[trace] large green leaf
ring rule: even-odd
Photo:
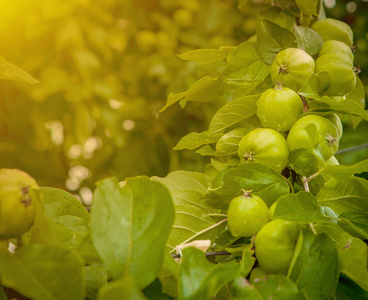
[[[76,252],[59,246],[33,245],[28,245],[18,249],[15,255],[10,253],[3,249],[0,249],[0,271],[1,285],[7,287],[14,289],[30,299],[39,300],[49,299],[52,300],[68,299],[73,300],[80,300],[84,299],[84,262]]]
[[[302,26],[295,26],[295,32],[297,39],[298,44],[298,48],[305,50],[306,52],[312,56],[317,55],[321,49],[323,44],[323,38],[316,32],[308,27]]]
[[[192,150],[201,146],[209,144],[216,143],[222,135],[221,133],[209,136],[209,132],[208,131],[204,131],[200,133],[194,132],[190,133],[183,137],[173,149],[173,150],[177,150],[188,149]]]
[[[297,48],[297,39],[294,33],[288,29],[281,26],[269,20],[265,19],[264,20],[260,20],[257,29],[257,49],[260,56],[265,63],[271,65],[276,55],[282,50],[288,48]]]
[[[339,276],[339,262],[338,253],[334,243],[326,234],[319,234],[315,235],[310,231],[304,229],[298,239],[298,242],[296,254],[293,259],[288,275],[288,277],[294,281],[299,289],[310,299],[331,299],[332,296],[336,289]]]
[[[295,284],[291,280],[287,278],[283,275],[277,275],[271,274],[264,279],[257,282],[252,285],[243,278],[236,278],[232,286],[234,290],[235,294],[233,299],[239,300],[241,299],[264,300],[268,299],[277,300],[301,300],[305,299],[301,294]]]
[[[210,207],[203,201],[203,197],[207,192],[207,184],[205,174],[201,173],[185,171],[176,171],[168,174],[165,178],[152,177],[153,179],[158,181],[165,185],[170,190],[175,206],[175,220],[167,244],[171,251],[174,251],[176,246],[195,239],[206,239],[210,238],[214,235],[216,228],[212,228],[215,224],[214,220],[207,214],[217,211]]]
[[[193,247],[189,247],[184,250],[179,272],[179,299],[187,300],[192,299],[194,300],[199,299],[211,299],[215,296],[219,289],[240,275],[240,269],[239,264],[232,262],[224,264],[214,264],[209,262],[203,252]]]
[[[362,240],[353,237],[349,237],[344,239],[340,239],[336,244],[339,254],[341,265],[341,273],[348,277],[366,291],[368,291],[368,272],[367,265],[368,257],[367,246]]]
[[[310,176],[318,172],[319,168],[319,162],[315,155],[313,154],[308,150],[303,148],[299,148],[294,150],[290,152],[289,160],[288,164],[297,174],[306,176]]]
[[[308,192],[301,191],[300,193],[294,194],[285,195],[279,198],[277,201],[276,207],[272,217],[272,219],[282,219],[290,221],[305,223],[311,223],[323,220],[325,219],[320,212],[317,204],[316,200],[312,194]]]
[[[245,163],[239,165],[239,166],[226,172],[223,177],[223,185],[219,188],[210,190],[208,194],[205,197],[207,203],[216,208],[222,209],[226,209],[233,198],[242,194],[242,190],[252,190],[254,194],[260,196],[269,207],[281,196],[289,193],[290,189],[284,178],[278,173],[276,171],[265,165],[254,163]]]
[[[28,82],[26,83],[33,84],[40,82],[34,78],[25,71],[16,66],[15,65],[8,62],[0,55],[0,79],[5,79],[21,81]]]
[[[104,286],[99,290],[97,299],[100,300],[122,299],[139,300],[143,300],[147,298],[143,294],[139,288],[135,279],[132,275],[127,275],[127,276],[114,281],[110,282]]]
[[[270,73],[270,69],[268,65],[262,60],[257,50],[256,43],[248,41],[239,45],[229,56],[227,60],[228,64],[219,76],[219,80],[223,80],[225,82],[229,84],[239,85],[249,83],[259,83],[265,80]]]
[[[223,132],[227,129],[235,125],[245,121],[256,115],[257,107],[256,102],[260,95],[251,95],[236,99],[228,103],[224,106],[218,110],[212,119],[209,126],[209,137],[219,133]]]
[[[346,211],[354,211],[368,213],[368,190],[364,184],[365,179],[355,178],[355,177],[344,180],[340,180],[330,179],[325,185],[319,192],[316,196],[317,201],[319,205],[323,206],[327,206],[334,210],[337,214],[341,214]]]
[[[355,174],[359,174],[363,172],[368,172],[368,159],[361,161],[352,165],[347,166],[343,165],[327,165],[323,172],[323,174],[327,175],[337,180],[343,180]]]
[[[213,156],[218,157],[236,155],[238,150],[239,141],[248,133],[255,128],[249,124],[248,128],[238,128],[231,131],[222,136],[218,141],[216,145],[216,150],[213,154]]]
[[[165,246],[174,218],[174,210],[170,193],[162,184],[144,177],[128,178],[124,187],[120,188],[118,181],[114,179],[106,179],[98,182],[94,195],[91,213],[91,235],[94,246],[112,278],[116,279],[128,274],[133,274],[139,287],[145,287],[155,279],[162,265]]]
[[[199,101],[201,102],[212,101],[221,97],[225,87],[224,83],[208,76],[204,76],[195,83],[186,91],[178,93],[171,93],[168,97],[166,105],[159,111],[161,112],[165,110],[172,105],[179,101],[182,107],[185,107],[186,102],[191,101]]]
[[[189,51],[182,54],[178,55],[178,57],[184,60],[188,60],[203,64],[208,63],[219,61],[226,59],[235,48],[236,47],[224,46],[217,49],[198,49]]]
[[[44,206],[44,212],[49,222],[52,232],[52,243],[61,245],[65,247],[78,247],[82,240],[89,231],[88,226],[90,219],[90,215],[80,201],[72,195],[62,190],[53,188],[45,188],[41,188]]]
[[[347,231],[354,236],[357,236],[368,240],[368,214],[366,213],[361,212],[347,211],[339,216],[340,220],[339,224],[343,229]]]

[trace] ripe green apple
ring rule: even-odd
[[[280,273],[287,274],[290,264],[294,254],[296,244],[300,229],[300,225],[294,222],[277,219],[269,222],[257,233],[255,240],[255,254],[261,268],[267,273],[271,274]]]
[[[257,102],[257,115],[263,127],[270,128],[274,129],[278,131],[289,131],[292,126],[298,118],[298,117],[303,111],[303,103],[301,99],[297,93],[289,88],[285,88],[280,85],[276,85],[275,89],[269,89],[262,93],[260,97]]]
[[[352,51],[350,47],[344,43],[340,41],[332,40],[327,40],[329,41],[325,41],[318,55],[319,56],[321,56],[328,53],[332,53],[336,52],[344,54],[348,56],[352,61],[354,60],[354,56]]]
[[[261,198],[255,195],[251,195],[250,192],[244,192],[244,194],[240,196],[233,199],[230,203],[227,214],[228,224],[230,231],[234,237],[250,237],[258,232],[270,219],[269,214],[268,207]]]
[[[280,133],[273,129],[265,128],[257,128],[245,135],[239,142],[238,155],[241,162],[250,163],[255,162],[267,165],[280,172],[286,167],[288,161],[289,153],[288,147],[285,138]]]
[[[307,80],[309,76],[315,72],[315,61],[308,53],[301,49],[295,48],[288,48],[279,52],[276,56],[271,66],[271,77],[273,84],[281,83],[283,87],[287,87],[297,92],[304,84]]]
[[[311,28],[315,31],[320,34],[324,41],[335,40],[343,42],[349,46],[349,47],[353,45],[353,32],[349,25],[342,21],[330,18],[325,18],[314,23]]]

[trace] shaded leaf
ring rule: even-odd
[[[236,277],[240,275],[240,271],[239,264],[232,262],[225,264],[214,264],[209,262],[203,252],[193,247],[189,247],[183,250],[183,255],[180,267],[179,292],[179,298],[184,300],[195,299],[212,299],[221,288]]]
[[[226,209],[233,198],[242,194],[242,189],[247,190],[252,190],[254,194],[260,196],[269,207],[281,196],[289,193],[289,186],[281,175],[269,167],[265,165],[254,163],[245,163],[239,165],[237,168],[229,170],[224,174],[223,179],[224,184],[219,188],[210,190],[208,194],[205,197],[207,203],[216,208],[222,209]]]
[[[265,63],[271,65],[275,57],[281,50],[289,48],[297,48],[297,40],[295,34],[291,31],[269,20],[265,19],[264,20],[260,20],[257,29],[257,49],[260,56]]]
[[[309,55],[313,56],[318,54],[322,47],[323,43],[323,38],[316,32],[310,28],[309,27],[301,26],[295,26],[295,34],[297,38],[298,48],[305,50]]]
[[[308,177],[316,173],[319,169],[319,163],[317,158],[310,152],[306,149],[302,148],[291,151],[289,158],[289,165],[297,174],[306,176]]]
[[[326,234],[319,234],[315,235],[311,232],[303,229],[302,237],[299,237],[298,242],[303,244],[298,246],[300,250],[297,256],[293,258],[292,266],[289,271],[288,277],[294,281],[299,289],[305,294],[308,295],[308,299],[330,299],[335,291],[339,276],[339,264],[338,253],[334,243]]]
[[[235,129],[227,133],[221,137],[218,141],[216,145],[216,150],[213,154],[213,156],[217,157],[233,155],[236,155],[238,150],[239,142],[244,136],[252,130],[255,128],[251,126],[250,124],[248,128],[241,128]]]
[[[296,3],[299,8],[300,12],[306,15],[309,15],[318,16],[318,7],[319,1],[317,0],[295,0]]]
[[[262,10],[259,14],[259,19],[266,19],[275,23],[282,27],[286,28],[290,30],[293,30],[295,20],[294,17],[285,10],[284,10],[279,7],[274,6],[270,6]]]
[[[140,290],[134,277],[130,275],[122,278],[114,281],[109,282],[108,284],[104,286],[99,290],[97,299],[100,300],[123,299],[140,300],[147,299]]]
[[[84,281],[83,262],[76,252],[68,249],[57,246],[35,245],[28,245],[18,249],[15,255],[8,252],[0,248],[0,276],[2,286],[11,288],[19,292],[26,297],[37,300],[41,300],[48,299],[52,300],[63,299],[80,300],[84,299]]]
[[[343,213],[339,216],[340,221],[338,223],[340,227],[341,227],[346,231],[350,233],[351,235],[356,236],[362,239],[367,239],[368,241],[368,215],[367,213],[359,212],[348,211]]]
[[[359,174],[364,172],[368,172],[368,159],[361,161],[352,165],[347,166],[343,165],[327,165],[324,170],[322,174],[327,175],[337,180],[343,180],[355,174]]]
[[[107,284],[108,280],[108,275],[106,271],[106,269],[101,266],[86,266],[85,269],[86,291],[86,297],[89,299],[96,299],[98,291],[101,287]]]
[[[282,219],[290,221],[305,223],[311,223],[323,220],[325,219],[320,212],[315,198],[311,193],[302,191],[296,194],[285,195],[281,197],[277,200],[277,204],[275,210],[273,214],[272,219]]]
[[[256,43],[247,41],[241,44],[229,55],[228,60],[228,65],[220,74],[218,79],[223,81],[229,84],[233,84],[254,83],[259,83],[265,80],[270,73],[270,69],[268,65],[262,61],[262,60],[256,49]]]

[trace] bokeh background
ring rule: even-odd
[[[182,137],[190,132],[206,130],[213,114],[229,100],[225,98],[207,103],[191,103],[183,110],[178,104],[161,113],[157,112],[164,106],[168,93],[184,91],[204,75],[215,76],[224,66],[224,62],[205,65],[180,60],[177,55],[190,50],[201,48],[218,48],[222,46],[234,46],[246,40],[255,33],[257,24],[256,17],[266,0],[30,0],[0,0],[0,54],[8,61],[26,70],[34,77],[40,80],[40,84],[30,85],[4,80],[0,80],[0,167],[21,169],[29,173],[43,186],[60,187],[80,196],[86,203],[90,202],[95,181],[115,175],[120,181],[129,176],[146,175],[165,176],[168,172],[179,169],[202,171],[208,160],[190,151],[175,151],[171,150]],[[360,76],[368,93],[368,1],[343,1],[325,0],[327,15],[344,21],[351,25],[355,33],[356,60],[362,71]],[[368,142],[368,123],[363,121],[355,131],[346,119],[345,131],[340,148],[346,148]],[[368,158],[368,149],[337,155],[341,163],[350,164]]]

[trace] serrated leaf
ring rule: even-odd
[[[206,176],[202,173],[183,171],[177,171],[170,173],[166,178],[153,177],[152,179],[160,182],[165,185],[170,190],[175,206],[175,220],[167,244],[172,252],[175,248],[175,247],[185,242],[189,242],[193,239],[211,239],[218,228],[210,228],[215,225],[215,223],[212,218],[207,215],[213,212],[218,212],[207,205],[202,198],[207,192],[207,187]]]
[[[212,299],[220,289],[222,287],[240,275],[240,271],[239,264],[232,262],[225,264],[214,264],[209,262],[203,252],[193,247],[189,247],[183,250],[183,255],[180,267],[179,284],[179,299],[187,300],[194,299],[192,300],[201,299]]]
[[[208,194],[205,197],[208,204],[216,208],[222,209],[226,209],[233,198],[242,194],[242,190],[252,190],[254,194],[262,198],[269,207],[281,196],[289,193],[290,191],[289,186],[281,175],[271,168],[265,165],[254,163],[245,163],[239,165],[239,166],[226,172],[223,177],[223,185],[219,188],[210,190]]]
[[[246,120],[250,118],[256,114],[257,108],[256,102],[260,95],[250,95],[252,96],[247,96],[236,99],[228,103],[224,106],[218,110],[212,119],[209,126],[209,137],[223,132],[228,128]]]
[[[296,3],[299,8],[300,12],[303,14],[311,16],[311,15],[316,16],[318,16],[318,7],[319,1],[317,0],[295,0]]]
[[[109,273],[109,276],[115,279],[120,278],[127,274],[133,274],[136,278],[137,285],[141,288],[146,286],[154,280],[161,268],[165,246],[174,218],[174,212],[171,195],[165,186],[158,182],[150,180],[145,177],[127,178],[124,188],[120,188],[118,181],[114,179],[106,179],[98,182],[94,195],[91,213],[91,235],[94,246]],[[151,266],[148,270],[147,265]]]
[[[298,48],[305,50],[309,55],[313,56],[318,54],[322,47],[323,43],[323,38],[316,32],[310,28],[309,27],[301,26],[295,26],[295,29],[294,29],[297,40],[298,46]]]
[[[305,299],[300,293],[297,288],[295,284],[289,279],[282,275],[278,275],[270,274],[264,279],[257,282],[252,285],[243,278],[238,278],[234,280],[233,287],[235,296],[231,299],[241,300],[239,299],[245,299],[264,300],[268,299],[283,300],[300,300]]]
[[[8,62],[0,55],[0,79],[4,79],[22,81],[32,84],[38,83],[39,81],[34,78],[29,74],[25,71],[15,65]]]
[[[277,200],[277,203],[272,219],[282,219],[290,221],[305,223],[311,223],[321,221],[325,219],[320,212],[315,198],[311,193],[302,191],[296,194],[285,195],[281,197]]]
[[[356,283],[363,289],[368,292],[368,276],[367,261],[368,259],[367,246],[361,239],[350,237],[345,239],[340,240],[335,244],[339,252],[341,267],[341,273],[348,277]]]
[[[147,299],[143,294],[137,284],[137,280],[133,276],[129,275],[114,281],[109,282],[108,284],[104,286],[99,290],[97,300],[125,299],[139,300],[143,300]]]
[[[259,83],[264,81],[270,73],[270,69],[268,65],[263,62],[260,56],[257,51],[256,47],[256,43],[247,41],[241,44],[229,55],[228,60],[228,64],[219,76],[219,80],[221,80],[229,84],[233,84],[237,85],[245,83]]]
[[[22,247],[18,249],[15,255],[8,252],[0,248],[0,277],[2,286],[11,288],[19,292],[26,297],[31,299],[40,300],[48,299],[53,300],[67,299],[74,300],[80,300],[84,299],[84,271],[83,273],[84,264],[82,260],[75,251],[56,246],[37,245],[35,244]]]
[[[186,102],[193,101],[203,102],[212,101],[219,98],[222,94],[225,87],[224,83],[216,79],[212,78],[208,76],[204,76],[195,83],[186,91],[178,93],[171,93],[168,97],[166,105],[159,111],[162,112],[172,105],[179,101],[182,107],[185,107]]]
[[[368,172],[368,159],[367,159],[354,164],[349,166],[341,165],[327,165],[322,173],[338,180],[343,180],[355,174],[359,174],[364,172]]]
[[[310,152],[306,149],[301,148],[299,149],[292,150],[289,157],[289,165],[297,174],[306,176],[308,177],[318,172],[319,168],[319,163],[317,158]]]
[[[255,128],[251,126],[250,124],[248,128],[241,128],[235,129],[224,135],[219,139],[216,145],[216,150],[213,154],[213,156],[217,157],[226,156],[236,155],[238,150],[239,144],[240,139],[243,137],[252,130]]]
[[[66,247],[78,247],[89,231],[88,226],[90,220],[90,216],[85,207],[81,204],[79,200],[72,195],[64,191],[59,189],[43,187],[41,190],[43,198],[44,208],[44,212],[49,222],[52,232],[52,243]]]
[[[368,240],[368,215],[367,213],[359,212],[355,212],[347,211],[349,212],[345,212],[339,216],[340,221],[338,223],[340,227],[341,227],[352,235],[364,239]]]
[[[315,235],[309,231],[303,230],[302,237],[302,245],[299,246],[300,250],[297,256],[293,258],[292,267],[289,271],[288,277],[294,281],[299,289],[308,296],[308,299],[330,299],[335,291],[339,276],[339,264],[338,253],[334,243],[328,236],[322,233]]]
[[[178,150],[187,149],[192,150],[207,144],[216,143],[222,135],[222,133],[209,136],[208,131],[204,131],[200,133],[195,132],[191,133],[190,133],[183,137],[173,149],[174,150]]]
[[[275,57],[281,50],[289,48],[297,48],[297,41],[296,37],[294,33],[288,29],[284,28],[277,24],[269,20],[263,19],[265,20],[260,20],[257,29],[257,50],[260,56],[265,63],[271,65]]]
[[[330,179],[325,185],[319,192],[316,196],[317,201],[319,205],[323,206],[327,206],[334,210],[339,215],[347,211],[354,211],[368,213],[368,204],[367,200],[368,196],[368,190],[361,181],[364,180],[359,178],[351,178],[344,180],[340,180]]]
[[[230,54],[236,47],[224,46],[225,47],[221,47],[218,49],[199,49],[186,52],[182,54],[178,55],[178,57],[184,60],[188,60],[196,62],[202,64],[210,63],[223,60],[227,58]]]

